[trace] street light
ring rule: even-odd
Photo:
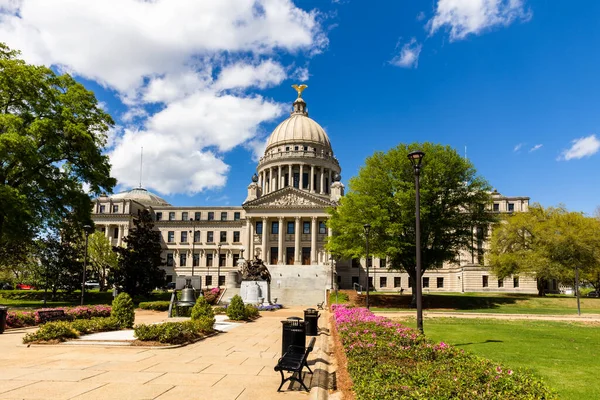
[[[83,226],[85,237],[84,260],[82,279],[81,299],[80,304],[82,307],[84,303],[85,286],[86,276],[87,263],[88,243],[88,239],[89,235],[93,232],[93,228],[89,225],[85,225]]]
[[[414,169],[415,177],[416,203],[416,224],[415,228],[416,246],[416,280],[415,284],[417,309],[417,329],[423,334],[422,296],[421,289],[421,249],[420,226],[420,194],[419,179],[422,160],[425,154],[423,151],[415,151],[408,154],[408,157],[411,162]]]
[[[220,262],[221,244],[220,242],[217,247],[218,247],[218,265],[217,282],[217,287],[221,288],[220,287],[220,266],[221,268]]]
[[[369,285],[370,287],[369,280],[369,236],[371,224],[364,224],[364,229],[366,240],[366,259],[365,257],[366,263],[367,284],[366,299],[366,308],[368,309],[370,308],[369,299]]]
[[[194,219],[190,218],[190,221],[192,225],[192,263],[191,276],[194,276],[195,253],[195,224]]]

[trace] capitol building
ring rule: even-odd
[[[261,258],[271,273],[271,297],[284,304],[313,305],[324,300],[327,290],[337,287],[343,289],[367,285],[366,259],[334,260],[325,249],[327,237],[333,233],[327,226],[328,208],[335,207],[344,194],[344,186],[341,181],[341,168],[328,135],[318,123],[310,118],[300,88],[289,117],[280,123],[269,137],[265,151],[247,188],[247,199],[239,206],[174,206],[142,187],[95,199],[92,214],[97,229],[103,231],[115,246],[121,246],[139,211],[147,208],[153,216],[156,229],[160,231],[167,281],[177,282],[179,288],[191,275],[196,286],[226,288],[226,299],[239,292],[240,280],[237,264],[239,259]],[[498,280],[481,264],[477,254],[465,251],[460,255],[460,263],[445,265],[437,270],[427,271],[423,277],[423,291],[468,292],[482,291],[537,293],[535,279],[524,277],[514,277]],[[369,283],[375,290],[410,293],[408,273],[389,270],[385,261],[373,257]],[[529,197],[507,197],[493,192],[493,212],[519,212],[528,210]]]

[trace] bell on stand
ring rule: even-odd
[[[176,305],[186,307],[193,307],[196,302],[196,296],[195,291],[191,284],[191,279],[187,279],[186,284],[182,290],[181,294],[181,298]]]

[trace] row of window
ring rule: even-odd
[[[185,221],[192,220],[191,213],[187,212],[181,212],[180,219],[178,220]],[[220,220],[225,221],[229,220],[228,212],[225,211],[220,213]],[[169,221],[176,221],[176,212],[168,212],[167,216]],[[215,212],[208,211],[206,220],[211,221],[215,220]],[[202,212],[194,212],[193,215],[194,215],[193,220],[196,221],[200,221],[202,216]],[[156,212],[155,217],[156,221],[160,221],[163,220],[163,212]],[[233,220],[236,221],[240,220],[241,216],[241,212],[234,212],[234,216]]]
[[[118,213],[119,211],[119,205],[112,205],[112,213]],[[106,213],[106,205],[100,205],[99,213]]]
[[[205,287],[210,287],[213,283],[212,275],[209,275],[205,276]],[[226,283],[226,276],[222,275],[221,274],[218,278],[219,283],[217,284],[220,286],[224,286]],[[166,281],[169,282],[173,282],[173,276],[171,275],[167,275],[166,277]]]
[[[206,261],[206,266],[209,267],[214,266],[214,255],[211,253],[205,253]],[[226,266],[227,258],[226,254],[218,254],[218,266],[222,267]],[[181,253],[179,256],[179,262],[178,266],[183,267],[187,266],[187,254]],[[174,253],[167,253],[166,258],[166,262],[167,266],[172,267],[174,266]],[[197,268],[200,264],[200,253],[194,253],[192,259],[192,265]],[[233,254],[233,266],[236,266],[240,256],[239,254]]]
[[[190,235],[193,233],[193,239],[194,243],[201,242],[201,234],[202,232],[198,230],[194,231],[189,231],[180,231],[180,243],[188,243],[188,232]],[[175,231],[167,231],[167,243],[175,243]],[[214,231],[206,231],[206,243],[214,243]],[[227,231],[219,231],[219,242],[223,243],[227,241]],[[236,243],[240,242],[240,231],[233,231],[233,242]]]
[[[293,186],[295,188],[309,189],[309,173],[307,172],[302,174],[302,182],[300,182],[300,176],[299,172],[294,172],[292,175],[292,182],[290,185],[290,178],[289,173],[282,174],[283,180],[283,187]],[[319,178],[317,174],[313,174],[313,188],[319,188]],[[325,193],[329,193],[328,189],[329,187],[329,178],[324,176],[324,186],[323,190]],[[269,185],[271,180],[271,176],[269,175],[265,182],[266,185]]]
[[[489,278],[487,275],[483,275],[485,276],[482,276],[482,285],[484,288],[489,287]],[[513,287],[518,289],[519,285],[519,278],[520,277],[517,276],[513,277]],[[499,278],[497,282],[498,286],[496,287],[500,288],[504,287],[504,280]]]
[[[444,277],[436,277],[436,288],[444,288]],[[393,288],[401,288],[401,277],[394,277]],[[422,288],[430,288],[430,277],[423,277]],[[379,287],[383,288],[387,287],[387,277],[380,277]],[[513,287],[518,289],[519,285],[519,276],[513,278]],[[483,287],[488,287],[488,276],[483,275]],[[358,276],[352,276],[352,284],[358,284],[359,280]],[[504,287],[504,281],[500,279],[498,281],[498,287],[500,288]],[[369,276],[369,285],[372,286],[373,284],[373,278]],[[409,278],[408,283],[409,288],[412,286]],[[341,280],[341,276],[338,276],[338,284]]]
[[[302,221],[302,234],[311,234],[311,221]],[[287,221],[286,230],[286,234],[295,234],[295,221]],[[318,224],[318,234],[326,234],[327,232],[326,225],[324,221],[320,221]],[[271,234],[279,234],[279,222],[274,220],[271,224]],[[262,236],[263,230],[263,222],[257,221],[255,227],[255,233]]]
[[[514,203],[508,203],[507,206],[507,211],[510,212],[514,212]],[[499,212],[499,208],[500,204],[498,203],[494,203],[493,206],[493,211],[495,212]]]

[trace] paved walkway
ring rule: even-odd
[[[0,399],[175,399],[180,400],[186,398],[236,400],[253,399],[301,399],[316,398],[318,391],[317,386],[325,386],[327,363],[326,349],[328,336],[321,334],[317,340],[317,346],[309,358],[309,363],[315,372],[315,376],[307,375],[306,384],[313,387],[310,396],[307,392],[299,391],[296,384],[288,391],[277,393],[276,390],[280,383],[280,375],[273,368],[281,354],[281,321],[290,316],[302,316],[302,310],[298,308],[263,313],[259,319],[188,346],[172,349],[149,349],[142,347],[103,347],[56,345],[26,347],[22,342],[23,335],[36,329],[6,331],[0,337]],[[164,319],[165,313],[141,312],[136,317],[136,322],[154,322]],[[321,313],[320,326],[325,329],[328,318],[325,311]],[[287,383],[283,389],[290,388]]]

